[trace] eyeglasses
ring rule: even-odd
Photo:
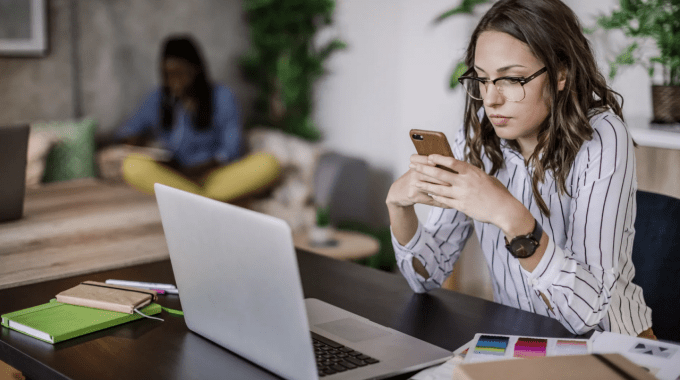
[[[480,78],[470,75],[474,73],[474,67],[463,74],[458,80],[463,86],[470,97],[477,100],[483,100],[488,90],[488,84],[492,82],[498,91],[507,101],[518,102],[525,98],[525,94],[524,85],[548,70],[545,66],[527,78],[521,77],[501,77],[493,80]]]

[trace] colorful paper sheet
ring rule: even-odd
[[[538,357],[542,357],[546,356],[547,346],[547,339],[523,338],[519,338],[515,344],[514,349],[514,357],[523,358]]]
[[[479,337],[474,353],[479,354],[501,356],[505,356],[505,351],[508,345],[509,338],[502,336],[495,336],[483,335]]]

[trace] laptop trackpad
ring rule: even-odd
[[[315,326],[328,332],[352,342],[358,342],[390,335],[392,334],[388,331],[368,324],[353,318],[345,318],[342,319],[316,325]]]

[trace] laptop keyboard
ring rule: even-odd
[[[317,363],[318,375],[321,377],[377,363],[380,361],[366,355],[315,333],[311,331],[313,345]]]

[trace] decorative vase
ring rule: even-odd
[[[652,88],[652,96],[654,123],[675,123],[680,122],[680,86],[660,86],[654,85]]]

